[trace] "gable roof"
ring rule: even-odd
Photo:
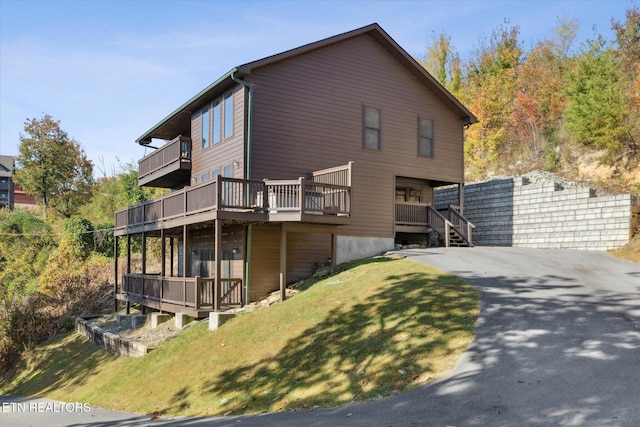
[[[0,155],[0,177],[11,177],[13,174],[15,166],[14,163],[14,157],[10,156]]]
[[[314,42],[235,67],[221,77],[185,103],[136,140],[139,144],[148,145],[152,138],[171,139],[184,129],[190,127],[191,114],[234,85],[234,79],[250,74],[255,69],[288,59],[365,34],[369,34],[410,70],[422,83],[429,88],[450,108],[458,114],[464,124],[470,124],[477,123],[477,118],[429,73],[385,32],[376,22],[364,27]]]

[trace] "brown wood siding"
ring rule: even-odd
[[[294,282],[312,276],[314,269],[314,263],[322,264],[330,260],[331,254],[331,234],[325,233],[311,233],[287,232],[287,282]]]
[[[282,225],[253,225],[251,234],[252,238],[251,247],[250,288],[249,293],[250,301],[256,301],[267,296],[268,293],[279,289],[280,243]],[[287,282],[289,283],[310,277],[313,273],[314,263],[325,263],[331,259],[331,233],[312,233],[287,231]]]
[[[234,132],[232,137],[225,139],[223,136],[221,141],[216,144],[211,144],[207,149],[202,149],[201,139],[202,127],[202,119],[201,110],[192,113],[191,128],[193,145],[192,152],[192,177],[197,178],[197,183],[201,183],[201,175],[206,172],[219,169],[221,174],[225,165],[232,165],[235,160],[239,163],[239,168],[233,168],[233,178],[244,178],[244,138],[245,120],[244,107],[245,91],[242,86],[238,86],[233,90],[234,112]],[[224,115],[222,115],[222,122],[224,122]]]
[[[279,289],[280,237],[281,230],[281,226],[259,225],[253,225],[251,232],[251,255],[250,274],[249,297],[249,301],[257,301],[266,296],[270,292]]]
[[[352,223],[339,229],[341,235],[392,237],[394,230],[394,202],[395,176],[400,176],[451,182],[463,182],[463,147],[462,120],[385,49],[369,35],[363,35],[313,52],[254,70],[246,79],[254,85],[252,178],[282,179],[306,175],[311,171],[355,161],[352,194]],[[381,109],[381,152],[362,149],[362,105]],[[418,116],[434,120],[434,158],[417,157],[417,134]]]

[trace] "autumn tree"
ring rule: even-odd
[[[93,166],[80,145],[61,129],[59,121],[54,121],[51,116],[46,115],[41,119],[31,119],[26,121],[24,129],[25,135],[20,134],[19,155],[15,158],[18,169],[16,176],[16,181],[21,184],[27,193],[35,196],[42,205],[45,217],[49,208],[53,208],[66,217],[70,217],[90,198],[93,181]]]
[[[458,54],[452,44],[450,36],[443,33],[437,34],[434,31],[431,43],[427,46],[425,56],[420,62],[430,74],[431,74],[445,87],[456,96],[461,86],[462,78],[461,62]]]
[[[538,42],[526,55],[526,59],[518,68],[516,84],[517,90],[512,108],[511,125],[513,142],[520,147],[522,159],[530,163],[546,169],[551,169],[556,166],[556,155],[555,150],[556,134],[561,123],[567,99],[563,94],[565,79],[569,66],[569,53],[578,28],[576,22],[561,20],[554,31],[554,36]]]
[[[462,91],[462,100],[479,119],[479,123],[471,127],[466,133],[465,151],[469,164],[472,177],[481,175],[488,170],[496,167],[500,162],[500,157],[513,157],[513,147],[510,132],[513,123],[510,119],[514,100],[517,92],[517,71],[523,55],[523,49],[519,40],[519,28],[502,26],[493,32],[488,41],[482,40],[473,52],[466,66],[464,91]]]
[[[612,21],[612,27],[616,34],[616,53],[621,65],[623,91],[626,98],[628,107],[624,118],[627,131],[627,137],[624,143],[626,152],[624,156],[628,167],[635,167],[640,160],[640,8],[636,7],[626,10],[626,21],[623,23]]]

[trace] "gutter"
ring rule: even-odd
[[[227,79],[231,77],[233,73],[237,71],[237,67],[222,76],[190,99],[167,116],[150,129],[143,135],[136,139],[136,143],[147,147],[151,141],[150,135],[166,124],[188,108],[192,104],[211,90]],[[145,139],[149,139],[149,141],[145,143]]]

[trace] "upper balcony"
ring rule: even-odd
[[[193,187],[186,187],[155,200],[145,202],[116,212],[115,234],[119,236],[211,221],[217,219],[240,221],[280,222],[291,221],[324,224],[349,224],[351,209],[351,162],[347,165],[315,172],[311,179],[301,178],[294,180],[266,180],[262,181],[228,178],[218,176],[212,180]]]
[[[192,145],[190,137],[178,136],[163,146],[152,153],[146,156],[139,161],[138,182],[140,186],[144,186],[166,188],[175,188],[182,187],[189,184],[191,177],[191,149]]]

